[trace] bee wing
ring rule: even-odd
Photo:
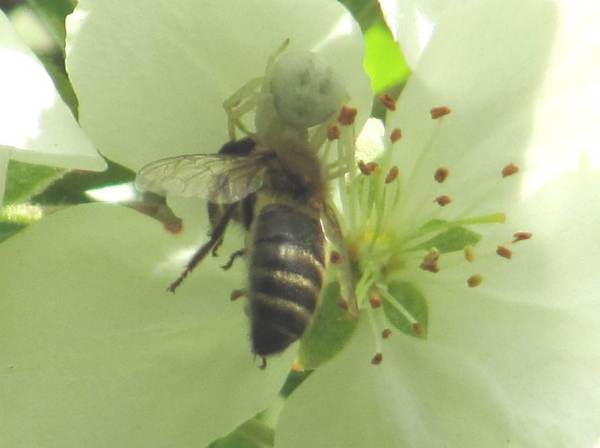
[[[150,191],[161,195],[170,194],[182,197],[202,197],[213,203],[232,203],[240,200],[259,189],[262,185],[268,156],[264,153],[244,155],[200,154],[178,156],[159,160],[150,163],[141,169],[136,176],[136,187],[141,191]]]

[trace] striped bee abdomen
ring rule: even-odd
[[[301,337],[311,321],[317,307],[319,296],[323,281],[325,262],[325,238],[318,216],[302,209],[279,203],[272,203],[262,208],[255,217],[249,274],[249,291],[252,331],[251,335],[254,352],[261,356],[267,356],[281,351]]]

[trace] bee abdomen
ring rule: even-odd
[[[325,258],[325,241],[319,218],[282,204],[271,204],[260,211],[256,219],[255,235],[250,264],[250,297],[252,320],[252,339],[254,351],[257,355],[265,356],[279,352],[301,337],[310,323],[316,309],[323,281]]]

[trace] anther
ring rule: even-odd
[[[396,109],[396,101],[391,95],[386,93],[387,94],[385,94],[379,98],[380,101],[386,108],[387,109],[391,111],[395,111]]]
[[[450,113],[451,109],[445,106],[439,106],[441,107],[436,107],[432,108],[430,112],[432,120],[433,119],[437,119],[446,115]]]
[[[332,124],[328,125],[327,130],[327,139],[330,141],[336,140],[340,138],[341,132],[338,126],[332,123]]]
[[[305,369],[304,365],[297,359],[295,361],[294,359],[292,366],[291,365],[291,370],[295,372],[303,372]]]
[[[498,255],[502,257],[507,259],[511,259],[512,255],[512,251],[506,247],[504,246],[498,246],[496,252]]]
[[[337,250],[336,252],[335,250],[331,252],[330,257],[330,261],[332,264],[336,264],[340,262],[341,260],[341,255]]]
[[[382,337],[383,339],[387,339],[392,335],[392,331],[388,328],[387,328],[382,331]]]
[[[527,240],[533,237],[531,232],[517,232],[513,234],[514,239],[513,242],[514,243],[521,241]]]
[[[378,293],[374,293],[370,296],[369,300],[371,307],[371,308],[375,309],[380,308],[382,304],[381,298]]]
[[[451,203],[451,199],[450,197],[446,195],[443,195],[438,197],[433,201],[435,202],[439,205],[443,207]]]
[[[341,125],[345,125],[347,126],[353,124],[355,120],[357,113],[357,109],[346,106],[342,106],[338,117],[338,121]]]
[[[396,180],[399,174],[399,170],[397,166],[392,166],[388,172],[385,179],[385,184],[389,184]]]
[[[443,183],[447,178],[449,174],[449,170],[447,168],[441,167],[436,170],[436,171],[434,175],[434,179],[439,183]]]
[[[169,233],[174,234],[178,234],[182,232],[183,228],[183,224],[182,220],[177,220],[179,221],[168,221],[164,223],[164,227]]]
[[[363,161],[359,161],[358,164],[357,164],[362,174],[367,175],[367,176],[371,174],[377,169],[379,168],[379,165],[375,162],[370,162],[366,163]]]
[[[502,177],[507,177],[515,174],[519,171],[519,167],[516,165],[512,163],[511,163],[502,168],[501,174],[502,172]]]
[[[391,133],[390,136],[390,140],[393,144],[394,143],[399,140],[402,136],[401,130],[398,128],[394,128]]]
[[[420,266],[421,269],[429,272],[436,273],[439,271],[438,262],[440,256],[440,252],[436,249],[432,249],[428,254],[426,254]]]
[[[483,276],[479,274],[474,274],[467,279],[467,284],[469,288],[473,288],[478,286],[482,283],[483,279]]]
[[[468,245],[464,247],[464,257],[467,261],[472,263],[475,259],[475,252],[473,246]]]
[[[383,361],[383,357],[382,353],[379,352],[375,354],[372,359],[371,362],[372,365],[380,365],[382,362]]]
[[[423,332],[423,327],[421,323],[419,322],[415,322],[412,326],[412,328],[414,332],[417,336],[422,336]]]

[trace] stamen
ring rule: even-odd
[[[475,259],[475,251],[473,247],[474,246],[468,245],[464,247],[464,257],[468,262],[472,263]]]
[[[396,101],[391,95],[386,93],[387,94],[385,94],[379,98],[380,101],[386,108],[387,109],[391,111],[395,111],[396,109]]]
[[[521,241],[527,240],[533,237],[531,232],[517,232],[513,234],[514,239],[513,242],[514,243]]]
[[[388,328],[387,328],[382,331],[382,337],[383,339],[387,339],[392,335],[392,331]]]
[[[502,257],[507,259],[511,259],[512,255],[512,251],[506,247],[504,246],[498,246],[496,252],[498,255]]]
[[[183,224],[182,220],[179,219],[179,221],[168,221],[164,223],[164,226],[165,230],[172,234],[178,234],[182,232],[183,228]]]
[[[390,135],[390,139],[392,143],[394,143],[399,140],[402,136],[401,130],[398,128],[394,128],[391,133]]]
[[[519,167],[513,163],[511,163],[502,168],[501,174],[502,172],[502,177],[506,177],[511,176],[515,174],[519,171]]]
[[[483,279],[483,276],[479,274],[475,274],[475,275],[470,276],[467,281],[467,284],[469,288],[473,288],[478,286],[482,283]]]
[[[379,352],[375,354],[372,359],[371,362],[372,365],[379,365],[381,364],[383,360],[383,356],[381,352]]]
[[[385,179],[385,184],[389,184],[395,180],[396,180],[399,174],[399,170],[397,166],[392,166],[388,172]]]
[[[427,254],[425,256],[420,266],[421,269],[430,272],[435,273],[439,272],[438,261],[441,254],[438,250],[434,248]]]
[[[342,106],[338,117],[338,121],[341,125],[348,126],[353,124],[355,120],[357,113],[357,109],[346,106]]]
[[[327,130],[327,139],[330,141],[336,140],[340,138],[341,132],[338,126],[332,123],[328,125]]]
[[[361,172],[363,174],[367,176],[371,175],[371,174],[379,168],[379,165],[375,162],[370,162],[366,163],[363,161],[359,161],[357,165]]]
[[[443,183],[447,178],[449,174],[449,170],[447,168],[441,167],[436,170],[436,171],[434,175],[434,179],[439,183]]]
[[[450,113],[451,111],[450,107],[444,106],[438,106],[440,107],[435,107],[431,109],[430,113],[432,119],[437,119],[446,115]]]
[[[441,206],[444,207],[449,204],[451,203],[451,198],[447,195],[443,195],[438,197],[433,201],[436,202]]]
[[[369,301],[372,309],[376,309],[381,307],[382,303],[381,298],[378,293],[374,293],[370,296]]]

